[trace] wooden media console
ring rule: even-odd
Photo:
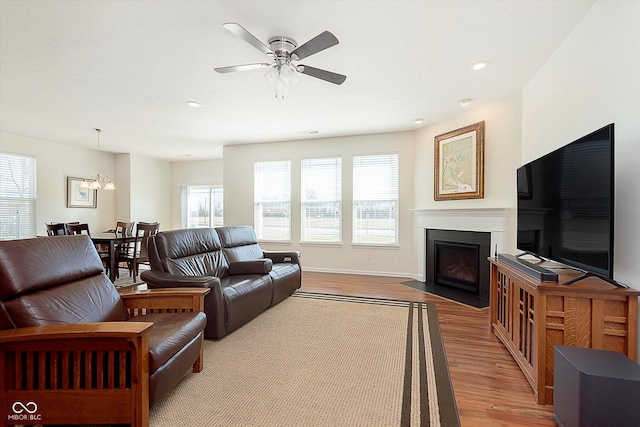
[[[619,288],[597,277],[589,277],[569,285],[561,284],[578,276],[579,272],[552,262],[540,263],[541,267],[553,267],[559,276],[559,283],[540,282],[497,258],[488,258],[491,265],[490,280],[490,312],[491,330],[502,342],[518,364],[531,386],[538,404],[553,404],[554,346],[559,345],[617,351],[637,362],[638,290]]]

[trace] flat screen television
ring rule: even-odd
[[[613,280],[614,206],[614,124],[610,124],[525,165],[517,169],[517,246],[519,250],[542,258],[556,261],[604,278]]]

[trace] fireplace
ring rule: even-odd
[[[446,286],[451,286],[471,292],[477,295],[479,291],[479,246],[472,244],[465,244],[442,241],[435,241],[434,283]]]
[[[430,286],[434,293],[466,303],[472,300],[481,305],[488,301],[489,293],[490,270],[487,259],[490,255],[491,245],[491,232],[483,232],[431,229],[426,229],[426,284]]]

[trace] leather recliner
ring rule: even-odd
[[[183,286],[208,288],[211,292],[205,297],[205,312],[209,318],[204,337],[217,339],[222,337],[252,320],[265,310],[287,298],[301,286],[300,252],[294,251],[264,251],[260,248],[253,228],[249,226],[228,226],[230,227],[185,229],[160,232],[149,240],[149,255],[151,270],[142,273],[141,277],[150,288],[178,287]]]
[[[147,291],[119,293],[103,272],[102,262],[89,236],[79,235],[40,238],[0,242],[0,399],[0,413],[9,412],[9,420],[23,421],[23,411],[11,413],[13,402],[32,403],[37,409],[38,424],[128,424],[147,427],[149,407],[158,401],[181,380],[190,369],[198,373],[203,367],[203,332],[207,319],[202,310],[205,290]]]

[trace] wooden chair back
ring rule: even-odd
[[[53,223],[49,224],[45,224],[46,226],[47,235],[50,236],[55,236],[66,235],[67,233],[66,225],[63,223]]]
[[[125,222],[119,221],[116,223],[116,227],[115,231],[116,235],[129,236],[133,236],[135,222]]]
[[[89,227],[87,223],[81,223],[76,224],[72,223],[67,223],[66,225],[68,232],[68,234],[72,235],[85,234],[89,236],[90,236],[90,234]]]
[[[157,222],[151,223],[139,222],[136,227],[136,249],[133,258],[133,273],[134,283],[139,273],[138,264],[145,264],[149,263],[148,248],[149,237],[154,236],[158,233],[160,224]]]

